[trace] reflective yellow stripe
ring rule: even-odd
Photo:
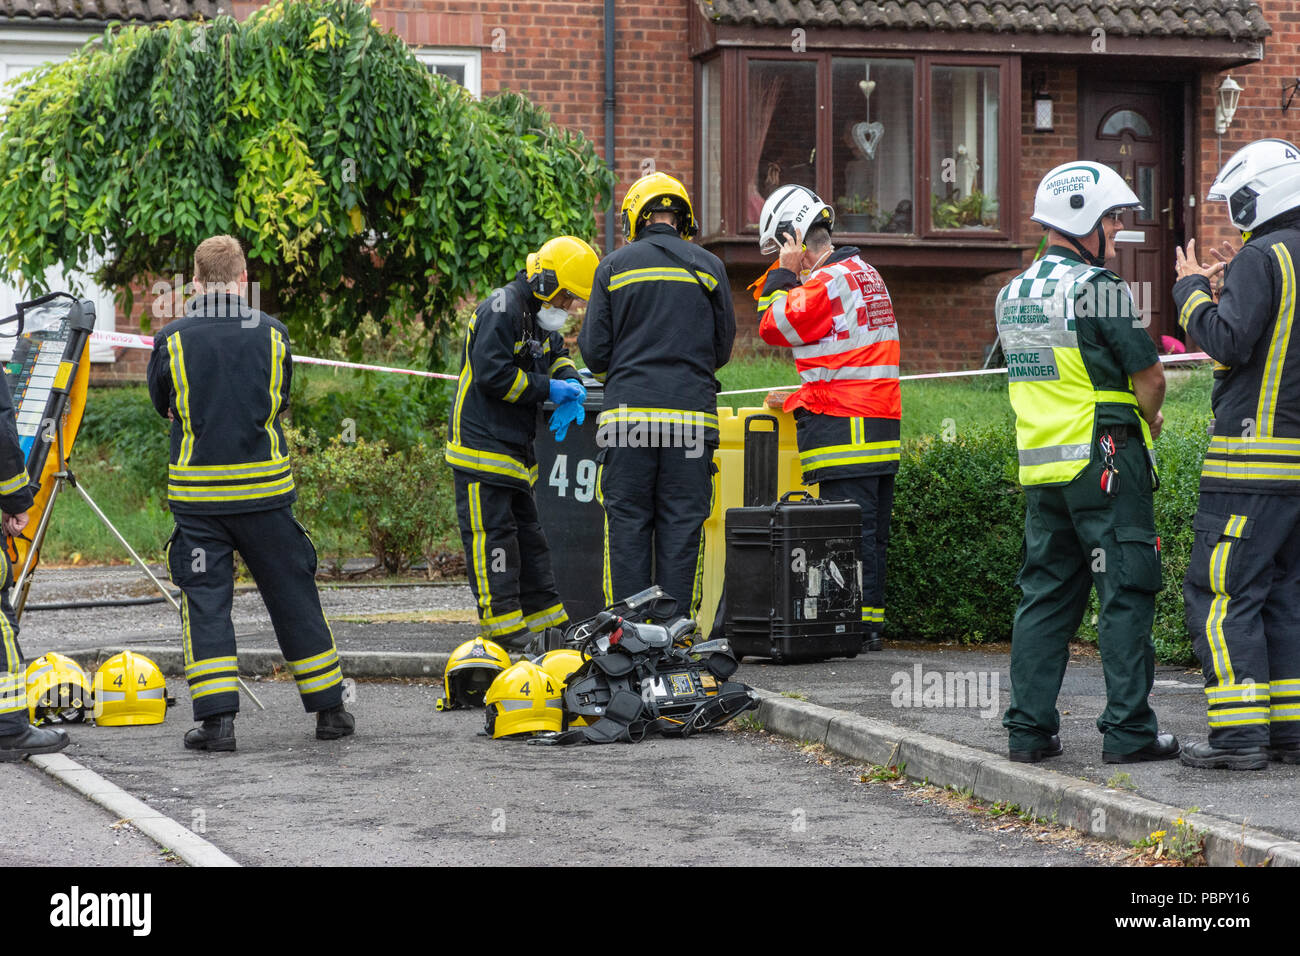
[[[819,447],[800,452],[801,467],[805,472],[820,467],[875,463],[900,460],[901,454],[901,441],[896,439],[878,442],[867,442]]]
[[[481,509],[481,483],[472,481],[468,486],[468,508],[471,531],[471,555],[478,593],[479,618],[481,622],[490,619],[492,611],[492,600],[487,568],[486,543],[486,531]]]
[[[862,607],[862,621],[869,623],[883,623],[884,617],[884,609],[873,607]]]
[[[287,351],[287,345],[279,331],[272,327],[270,336],[271,342],[271,372],[269,389],[270,405],[270,413],[265,426],[269,439],[272,459],[282,457],[279,439],[274,426],[276,418],[282,406],[283,365]]]
[[[336,648],[331,648],[311,657],[295,661],[286,661],[286,665],[295,676],[314,671],[326,666],[339,663]]]
[[[623,271],[611,276],[607,291],[611,292],[634,283],[654,281],[675,281],[697,283],[697,278],[711,291],[717,286],[717,279],[704,271],[694,273],[686,269],[677,267],[657,267]]]
[[[208,696],[224,693],[230,693],[237,694],[239,689],[237,677],[224,677],[196,683],[191,685],[191,698],[195,700]]]
[[[202,479],[215,480],[249,477],[265,477],[286,471],[290,468],[290,460],[286,455],[266,461],[218,465],[169,465],[169,477],[180,480]]]
[[[168,339],[169,356],[171,361],[172,379],[176,394],[177,413],[181,420],[183,436],[176,464],[187,465],[192,455],[195,441],[189,406],[189,386],[184,363],[182,337],[179,331]]]
[[[530,483],[536,480],[536,466],[526,467],[523,463],[504,454],[472,449],[454,442],[448,442],[445,448],[445,459],[450,466],[514,478]]]
[[[473,315],[470,320],[465,339],[462,369],[457,387],[452,414],[452,424],[451,441],[455,443],[460,443],[460,425],[462,408],[469,388],[472,382],[472,365],[470,357],[470,343],[478,315]]]
[[[1195,311],[1204,304],[1212,304],[1212,298],[1202,290],[1195,290],[1185,302],[1179,312],[1179,321],[1180,327],[1186,330],[1187,325]]]
[[[530,630],[541,630],[567,621],[568,617],[562,604],[557,604],[543,610],[524,616],[523,621]]]
[[[1259,481],[1291,481],[1300,480],[1300,462],[1274,462],[1255,460],[1238,461],[1212,458],[1207,457],[1201,472],[1202,477]]]
[[[297,679],[297,686],[300,694],[316,693],[328,689],[341,683],[342,679],[341,669],[336,666],[323,674],[315,677]]]
[[[18,491],[30,483],[30,479],[25,467],[19,474],[8,480],[0,483],[0,495],[7,495]]]
[[[213,485],[206,487],[168,484],[168,498],[180,501],[241,501],[273,497],[290,492],[294,489],[294,482],[291,474],[274,481],[247,484],[221,485]]]
[[[693,619],[697,617],[703,593],[703,579],[706,541],[704,525],[701,524],[695,571],[693,580],[690,610],[688,616]],[[714,475],[710,480],[710,502],[707,514],[712,514],[716,503],[717,487],[720,477]]]
[[[1270,689],[1274,696],[1285,696],[1300,695],[1300,679],[1287,679],[1283,680],[1275,680],[1270,683]]]
[[[1251,725],[1268,723],[1269,711],[1267,707],[1258,708],[1243,708],[1216,710],[1210,710],[1208,716],[1208,726],[1213,727],[1221,727]]]
[[[1275,243],[1271,248],[1279,263],[1282,279],[1280,302],[1267,360],[1261,381],[1256,420],[1256,435],[1260,438],[1267,438],[1272,435],[1278,395],[1280,389],[1294,314],[1296,277],[1292,258],[1284,243]]]
[[[598,425],[641,422],[679,424],[718,428],[718,417],[716,412],[704,412],[667,408],[634,407],[620,406],[619,408],[601,412],[598,418]]]
[[[517,369],[514,381],[509,389],[503,398],[504,401],[514,403],[522,395],[528,384],[528,378],[522,370]]]
[[[238,665],[236,656],[212,658],[187,664],[185,668],[185,676],[188,680],[224,671],[237,671]]]
[[[604,601],[607,606],[612,604],[614,600],[612,593],[612,579],[610,559],[610,548],[608,516],[604,506],[603,487],[603,464],[598,466],[596,484],[597,500],[601,507],[603,518],[602,592]]]
[[[1210,584],[1215,596],[1212,601],[1206,624],[1206,636],[1218,685],[1225,686],[1237,684],[1222,628],[1230,598],[1227,591],[1226,576],[1233,540],[1220,541],[1212,551],[1209,570]],[[1244,528],[1247,516],[1231,515],[1225,527],[1224,535],[1235,540]]]
[[[480,618],[480,629],[489,637],[513,633],[527,629],[524,624],[522,616],[520,611],[516,610],[506,614],[488,618]]]
[[[549,376],[554,377],[557,371],[564,368],[573,368],[576,372],[576,366],[574,362],[567,357],[562,356],[556,359],[551,365],[548,371]]]

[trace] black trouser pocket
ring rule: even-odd
[[[1145,593],[1155,593],[1160,591],[1163,585],[1160,553],[1157,536],[1154,531],[1139,527],[1122,526],[1115,529],[1120,561],[1121,587]]]

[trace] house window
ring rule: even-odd
[[[415,55],[430,71],[466,88],[474,97],[479,97],[481,93],[480,52],[476,50],[466,50],[423,48],[412,48]]]
[[[840,51],[796,54],[776,50],[722,49],[700,64],[699,176],[709,204],[702,222],[705,240],[737,245],[756,232],[763,202],[778,184],[805,184],[837,208],[836,236],[861,239],[873,245],[914,245],[919,238],[948,244],[1011,245],[1017,235],[1012,176],[1018,156],[1018,57],[927,53],[899,54]]]
[[[748,63],[746,81],[746,134],[744,138],[743,165],[745,188],[744,221],[747,228],[756,229],[765,198],[780,184],[799,184],[817,190],[817,63],[810,61],[793,61],[753,58]]]
[[[837,216],[837,231],[853,234],[880,233],[911,234],[915,232],[914,201],[915,165],[914,128],[914,62],[910,59],[878,59],[835,57],[832,61],[832,130],[836,137],[832,149],[832,194]]]
[[[999,70],[994,67],[969,67],[944,65],[931,67],[930,179],[931,229],[936,230],[996,230],[999,225]]]

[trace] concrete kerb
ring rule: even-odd
[[[1174,820],[1181,818],[1205,838],[1205,859],[1210,866],[1300,866],[1300,844],[1267,832],[1142,798],[1043,768],[1012,763],[1009,759],[924,733],[904,729],[877,719],[863,717],[760,690],[758,718],[767,730],[798,740],[822,743],[829,750],[869,764],[900,766],[909,777],[969,791],[982,800],[1015,804],[1034,815],[1108,841],[1125,844],[1148,837],[1153,831],[1174,829]]]
[[[60,782],[106,809],[117,818],[128,822],[163,848],[169,850],[190,866],[203,867],[235,867],[240,865],[213,845],[192,831],[127,793],[119,787],[64,754],[30,755],[29,762]]]

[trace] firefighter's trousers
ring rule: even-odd
[[[678,603],[678,612],[695,619],[702,597],[704,545],[703,526],[713,507],[713,447],[702,445],[691,447],[607,447],[598,480],[605,516],[604,595],[607,605],[657,584]]]
[[[1186,622],[1205,676],[1210,745],[1225,749],[1300,743],[1300,496],[1202,492],[1194,522],[1194,546],[1184,585]]]
[[[10,599],[11,590],[14,582],[12,568],[8,555],[4,554],[0,559],[3,563],[3,579],[0,583],[0,737],[21,732],[28,726],[28,719],[25,676],[22,654],[17,642],[18,624]]]
[[[1154,681],[1154,647],[1151,637],[1155,596],[1162,586],[1150,477],[1141,438],[1130,438],[1118,449],[1114,461],[1119,473],[1118,496],[1108,497],[1099,485],[1103,467],[1097,456],[1067,486],[1026,486],[1025,560],[1017,582],[1024,593],[1014,619],[1010,667],[1012,700],[1002,722],[1008,729],[1010,750],[1038,750],[1059,730],[1060,720],[1056,705],[1069,657],[1068,644],[1080,625],[1093,585],[1097,588],[1100,610],[1097,629],[1108,703],[1097,721],[1105,752],[1128,755],[1152,743],[1157,735],[1157,719],[1147,700]]]
[[[460,470],[454,470],[456,505],[469,579],[477,604],[481,635],[511,650],[522,650],[534,634],[565,624],[568,618],[555,584],[548,545],[542,529],[532,491],[511,486],[488,483]]]
[[[818,486],[819,497],[830,500],[852,500],[860,506],[862,513],[862,537],[860,547],[860,559],[862,566],[862,618],[868,632],[882,632],[884,624],[884,599],[886,568],[886,557],[894,492],[895,474],[886,474],[842,479],[823,479]]]
[[[333,635],[322,610],[314,578],[317,565],[316,552],[304,528],[295,519],[289,506],[266,511],[220,515],[174,514],[176,528],[166,550],[171,579],[182,591],[182,628],[185,668],[195,719],[239,711],[235,633],[231,618],[233,594],[233,552],[237,550],[252,574],[271,619],[275,634],[306,711],[315,712],[342,704],[342,674]]]

